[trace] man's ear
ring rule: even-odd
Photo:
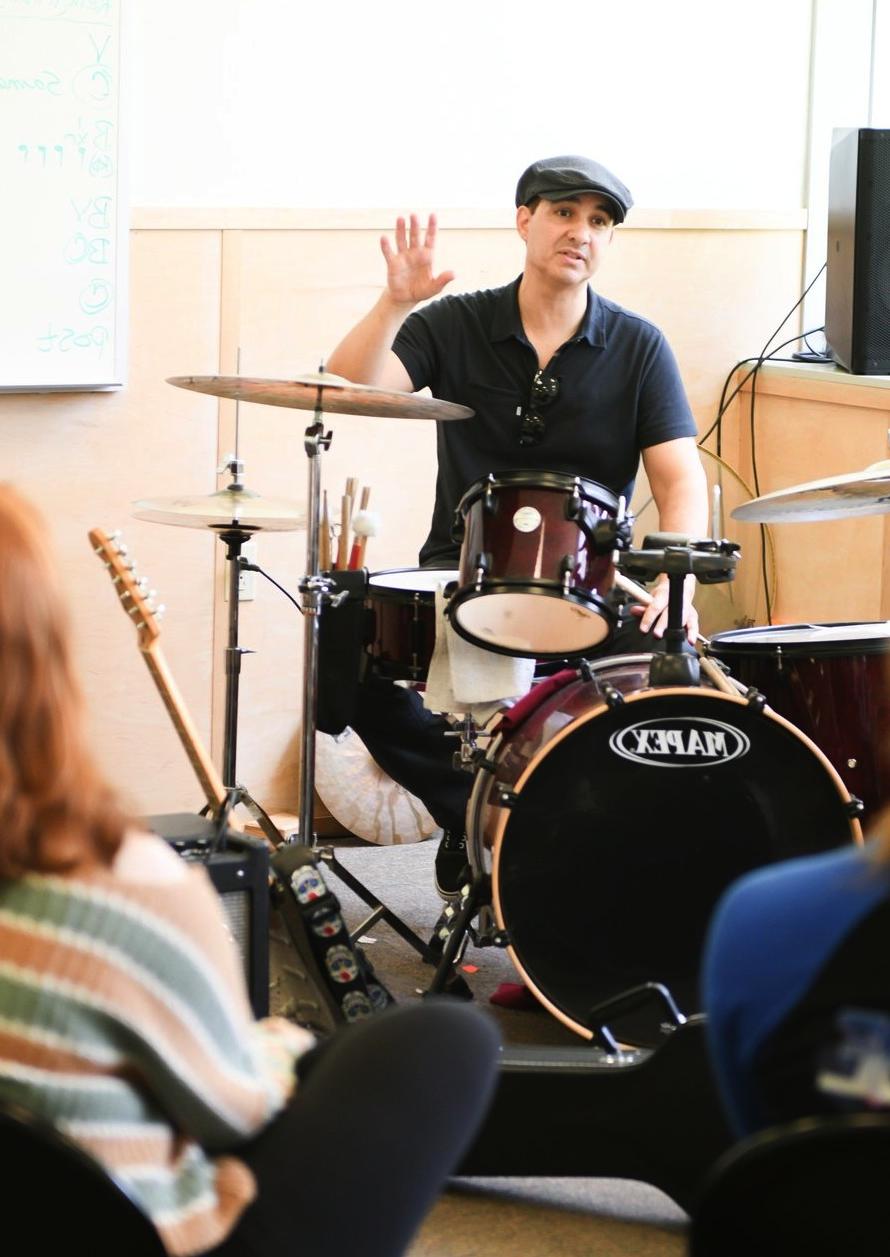
[[[528,207],[523,205],[517,208],[516,217],[516,227],[519,234],[523,240],[527,240],[528,230],[528,226],[531,216],[531,212]]]

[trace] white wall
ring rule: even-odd
[[[548,5],[528,0],[452,0],[446,5],[410,5],[384,0],[301,5],[285,0],[130,0],[131,201],[134,206],[497,207],[511,204],[517,175],[531,159],[560,152],[586,152],[613,167],[644,207],[797,208],[805,203],[811,15],[811,0],[749,0],[742,6],[719,0],[625,0],[621,3]],[[847,7],[870,6],[869,0],[843,0]]]

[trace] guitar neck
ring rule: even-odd
[[[224,784],[215,766],[207,753],[156,639],[141,652],[204,793],[208,803],[215,808],[223,803],[227,792]]]

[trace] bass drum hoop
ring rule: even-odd
[[[551,752],[580,727],[597,717],[608,704],[603,700],[581,715],[569,721],[539,748],[510,789],[518,795],[538,767]],[[509,809],[500,806],[491,843],[491,880],[492,908],[497,927],[509,937],[509,923],[503,911],[499,874],[504,835],[509,818]],[[593,1032],[555,1004],[528,973],[512,944],[508,942],[506,949],[517,972],[538,1001],[558,1020],[569,1029],[587,1040],[593,1040]],[[668,696],[707,695],[717,701],[743,707],[749,706],[745,698],[704,687],[650,687],[624,696],[625,704],[639,703],[653,694]],[[819,748],[793,724],[765,705],[761,715],[784,727],[810,750],[822,765],[835,786],[842,802],[850,800],[850,795],[837,771]],[[860,846],[864,840],[858,818],[850,817],[851,840]],[[468,851],[483,846],[481,833],[473,833],[474,841],[468,845]],[[506,738],[498,734],[497,747],[489,747],[489,755],[498,753]],[[479,819],[471,798],[471,821]],[[627,660],[631,657],[616,657],[603,663]],[[485,786],[491,788],[491,777],[486,777]]]

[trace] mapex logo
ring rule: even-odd
[[[750,748],[750,742],[746,735],[733,726],[704,718],[682,717],[666,717],[639,722],[617,731],[610,737],[609,744],[617,754],[630,761],[667,767],[697,767],[729,762],[746,754]]]

